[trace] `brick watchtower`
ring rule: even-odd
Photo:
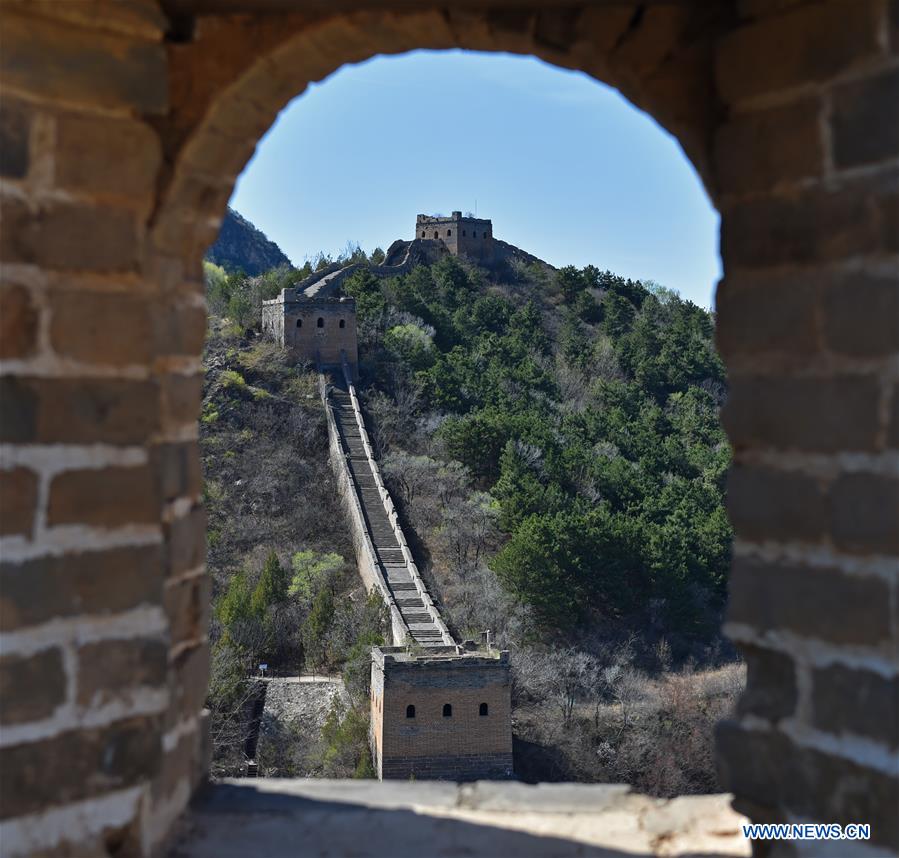
[[[491,220],[471,217],[463,217],[461,211],[453,211],[450,217],[434,216],[418,214],[416,220],[415,239],[440,240],[453,255],[466,257],[485,263],[493,262],[494,255],[494,244]]]
[[[511,713],[511,678],[508,652],[478,651],[470,641],[461,646],[428,648],[416,655],[401,647],[375,647],[372,654],[371,709],[371,738],[373,755],[379,779],[401,778],[442,779],[460,781],[509,778],[513,776]]]

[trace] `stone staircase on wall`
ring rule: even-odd
[[[335,419],[342,449],[360,504],[381,573],[412,639],[421,646],[439,646],[452,642],[445,625],[440,620],[432,603],[429,610],[417,571],[407,558],[408,548],[404,549],[398,537],[398,527],[391,520],[370,460],[368,456],[347,380],[337,377],[329,391],[328,402]]]

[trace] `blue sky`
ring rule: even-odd
[[[351,240],[370,250],[399,238],[412,239],[416,214],[471,210],[492,219],[495,235],[557,266],[592,264],[628,277],[655,280],[703,306],[711,307],[714,285],[720,275],[717,217],[697,176],[674,139],[614,91],[584,75],[559,69],[532,58],[452,51],[414,53],[343,68],[290,103],[261,142],[239,180],[230,204],[265,232],[297,264],[321,250],[335,254]]]

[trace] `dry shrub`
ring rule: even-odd
[[[516,660],[516,735],[525,747],[554,748],[557,752],[552,758],[553,771],[541,771],[536,754],[521,760],[521,775],[529,780],[546,779],[628,783],[646,794],[664,797],[719,791],[714,762],[714,724],[731,713],[745,681],[745,668],[737,663],[699,672],[689,667],[651,677],[619,659],[603,667],[600,661],[592,667],[581,653],[570,651],[562,656],[557,651],[544,657],[524,650]],[[577,676],[578,687],[560,685],[560,676]],[[560,705],[570,707],[571,719],[560,718]],[[558,664],[560,657],[571,665]],[[541,686],[541,673],[548,680]]]

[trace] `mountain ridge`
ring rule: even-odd
[[[293,267],[290,260],[277,244],[269,239],[266,234],[238,212],[229,206],[226,211],[219,234],[215,242],[206,253],[206,259],[220,266],[230,273],[241,271],[250,276],[257,276],[275,268],[284,266]]]

